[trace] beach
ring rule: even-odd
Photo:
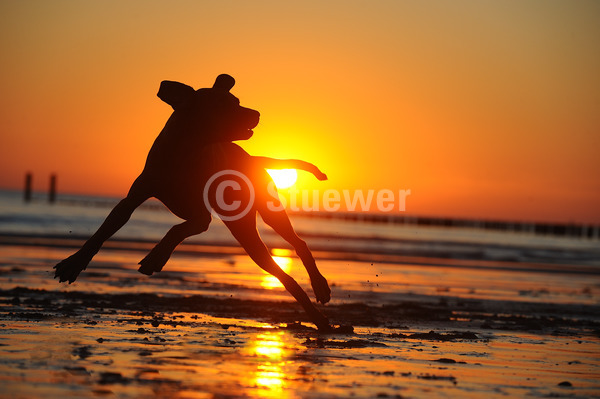
[[[316,398],[429,397],[592,397],[600,395],[600,277],[596,242],[547,237],[542,239],[523,236],[478,233],[480,239],[475,242],[465,231],[407,230],[387,226],[325,227],[300,219],[293,221],[314,251],[318,266],[332,287],[332,302],[318,306],[341,330],[333,334],[320,334],[278,282],[258,268],[235,244],[221,235],[218,225],[206,237],[181,245],[162,272],[148,277],[137,272],[137,265],[170,222],[169,216],[151,211],[132,221],[129,232],[108,242],[74,284],[58,284],[51,267],[74,252],[107,211],[103,208],[17,204],[12,199],[0,208],[4,231],[0,232],[0,396],[15,398],[46,397]],[[299,259],[285,245],[265,233],[265,238],[277,263],[296,279],[312,298],[310,283]],[[352,251],[340,244],[328,228],[350,230],[342,241],[351,242]],[[377,229],[379,240],[364,232]],[[139,230],[155,232],[140,237]],[[63,215],[78,215],[72,222]]]

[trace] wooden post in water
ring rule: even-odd
[[[53,204],[56,200],[56,176],[57,175],[53,174],[50,177],[50,184],[48,198],[48,202]]]
[[[25,177],[24,197],[24,201],[26,202],[30,202],[31,201],[32,187],[32,174],[28,172]]]

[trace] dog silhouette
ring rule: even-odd
[[[126,197],[116,205],[99,228],[77,252],[54,266],[59,282],[74,282],[107,240],[127,222],[135,209],[149,198],[155,197],[184,222],[172,227],[160,241],[140,263],[139,272],[149,275],[161,271],[175,249],[186,238],[207,231],[211,220],[211,213],[207,206],[223,201],[228,204],[239,203],[245,214],[230,218],[223,218],[223,222],[254,262],[264,270],[276,277],[304,309],[313,323],[321,330],[330,330],[329,321],[313,304],[298,283],[275,263],[256,228],[257,214],[284,239],[291,244],[308,272],[313,290],[318,302],[328,303],[331,291],[326,279],[322,276],[307,245],[295,232],[278,198],[274,183],[265,169],[297,168],[310,172],[322,181],[327,178],[315,165],[299,160],[285,160],[252,156],[231,141],[249,139],[260,118],[258,111],[243,107],[230,90],[236,82],[231,76],[224,74],[218,76],[213,87],[196,90],[189,86],[174,81],[162,81],[158,97],[172,106],[174,111],[150,149],[143,171],[133,183]],[[205,187],[212,176],[228,170],[247,177],[252,185],[238,190],[225,190],[219,199],[214,191],[208,190],[208,205],[205,201]]]

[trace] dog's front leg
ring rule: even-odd
[[[93,236],[74,254],[55,265],[53,269],[56,269],[54,278],[59,277],[59,282],[68,281],[71,283],[75,281],[80,273],[85,269],[93,257],[100,249],[104,242],[123,226],[129,219],[133,211],[147,198],[129,195],[115,206],[103,223]]]

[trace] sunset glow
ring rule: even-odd
[[[229,73],[238,81],[232,90],[244,105],[259,110],[262,118],[251,139],[238,143],[253,155],[301,159],[315,164],[330,177],[323,183],[302,172],[295,186],[300,189],[366,189],[412,190],[405,213],[416,215],[516,220],[600,223],[600,157],[599,73],[600,67],[600,3],[534,0],[522,3],[460,1],[435,4],[387,0],[370,3],[344,1],[288,3],[262,1],[235,5],[216,2],[169,3],[157,1],[91,2],[4,1],[0,5],[3,66],[0,117],[3,122],[0,143],[0,187],[21,190],[26,172],[33,173],[34,190],[47,191],[49,175],[57,174],[59,192],[124,196],[144,165],[147,152],[173,110],[155,96],[161,80],[177,80],[197,88],[210,86],[219,73]]]

